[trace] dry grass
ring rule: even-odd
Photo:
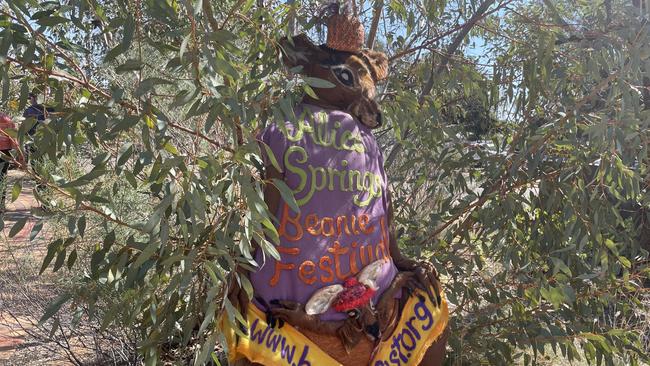
[[[30,215],[30,209],[37,204],[31,194],[32,185],[26,180],[23,192],[16,202],[7,205],[7,213],[5,217],[5,228],[0,234],[0,365],[108,365],[129,364],[133,359],[134,344],[126,341],[124,335],[101,329],[99,323],[85,311],[79,314],[72,314],[72,309],[64,309],[60,313],[43,324],[39,324],[39,320],[50,302],[60,294],[63,289],[70,285],[73,276],[69,273],[59,272],[55,274],[48,270],[39,276],[40,266],[45,255],[48,241],[53,229],[45,225],[35,240],[29,241],[29,235],[35,220]],[[8,237],[9,231],[15,221],[23,216],[31,218],[23,229],[13,238]],[[11,172],[9,186],[17,179],[21,178],[20,173]],[[78,315],[78,320],[73,320],[74,315]]]

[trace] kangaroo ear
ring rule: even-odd
[[[373,79],[378,82],[386,78],[388,74],[388,59],[384,53],[375,51],[367,50],[362,50],[361,54],[365,60],[370,70],[373,75]]]
[[[344,290],[343,286],[339,284],[327,286],[320,289],[316,291],[308,301],[305,307],[305,312],[309,315],[314,315],[321,314],[327,311],[338,294]]]
[[[301,66],[305,67],[310,64],[318,64],[327,58],[327,53],[319,47],[313,44],[309,38],[304,34],[300,34],[292,37],[283,37],[279,42],[284,63],[290,68]]]
[[[383,266],[388,262],[382,259],[373,262],[362,269],[358,276],[358,281],[373,289],[373,290],[377,290],[378,286],[377,281],[379,277],[382,273]]]

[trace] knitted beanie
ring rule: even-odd
[[[351,8],[354,8],[354,4],[351,1],[350,4],[341,4],[337,1],[327,6],[327,11],[330,15],[327,20],[327,39],[326,43],[327,47],[336,50],[354,53],[358,53],[363,47],[365,40],[365,32],[362,24],[357,15],[353,13]]]

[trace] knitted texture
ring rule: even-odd
[[[329,17],[327,24],[328,29],[326,45],[330,48],[335,50],[356,53],[360,51],[364,45],[365,37],[364,27],[363,26],[359,19],[345,14],[336,14]]]
[[[356,278],[352,277],[346,280],[343,285],[345,290],[338,294],[332,305],[333,309],[339,312],[344,312],[364,306],[370,301],[375,292],[376,291],[361,283]]]
[[[16,126],[9,116],[0,113],[0,150],[7,150],[15,148],[14,140],[8,135],[7,131],[4,130],[11,129],[15,129]],[[0,162],[4,162],[1,159]]]

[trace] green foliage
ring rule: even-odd
[[[647,12],[627,0],[583,1],[383,1],[377,45],[393,60],[390,76],[380,96],[387,128],[377,133],[385,153],[403,250],[414,257],[430,258],[446,281],[446,293],[453,308],[450,362],[456,364],[538,363],[551,350],[567,359],[600,364],[647,362],[647,299],[648,249],[643,232],[650,201],[647,184],[650,105],[650,38]],[[32,231],[34,238],[45,224],[62,227],[51,240],[41,271],[63,271],[77,277],[77,286],[54,301],[43,320],[66,304],[101,316],[104,327],[114,325],[138,329],[140,352],[148,365],[167,357],[170,348],[191,350],[194,365],[208,362],[219,338],[217,323],[224,317],[236,323],[237,313],[224,296],[231,282],[242,281],[234,270],[238,266],[253,268],[252,241],[257,241],[268,256],[278,256],[271,239],[278,236],[262,195],[264,184],[276,184],[290,203],[291,191],[279,181],[263,182],[256,132],[270,121],[290,118],[292,104],[319,81],[296,81],[280,64],[276,41],[294,26],[313,31],[313,4],[294,2],[292,6],[275,1],[78,0],[41,2],[17,0],[0,4],[0,73],[3,107],[19,116],[31,89],[39,89],[56,112],[33,138],[26,135],[34,120],[22,121],[17,137],[36,146],[37,169],[27,172],[48,189],[37,194],[52,205]],[[362,17],[370,25],[373,4],[364,3]],[[19,220],[9,232],[15,234],[26,223]]]

